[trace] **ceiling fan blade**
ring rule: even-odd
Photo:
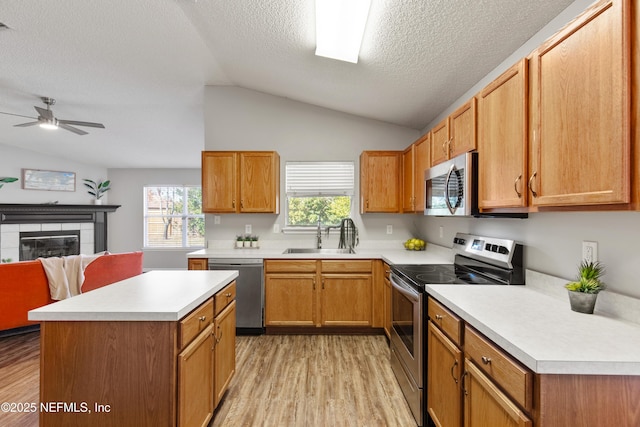
[[[92,127],[99,128],[105,128],[104,124],[92,122],[75,121],[69,120],[58,120],[58,123],[63,124],[82,126]]]
[[[39,124],[41,122],[37,121],[34,121],[36,122],[31,122],[20,124],[14,125],[14,127],[27,127]]]
[[[58,126],[63,129],[70,131],[79,135],[85,135],[89,133],[82,130],[68,125],[69,124],[61,123],[59,120],[58,122]]]
[[[38,119],[35,117],[29,116],[16,114],[3,112],[0,112],[0,114],[10,115],[20,117],[28,118],[33,119]]]
[[[53,113],[52,111],[48,109],[44,109],[40,107],[36,106],[34,106],[35,110],[39,113],[39,115],[46,119],[51,120],[55,119],[54,118]]]

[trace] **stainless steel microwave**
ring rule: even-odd
[[[477,152],[469,152],[456,157],[425,170],[425,205],[424,214],[431,216],[468,216],[477,215]]]

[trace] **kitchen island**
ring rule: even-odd
[[[235,280],[238,271],[152,271],[81,295],[30,311],[29,320],[41,321],[40,426],[169,426],[206,425],[235,371]]]

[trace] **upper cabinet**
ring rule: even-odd
[[[204,151],[202,155],[202,178],[203,212],[212,213],[279,213],[279,155],[272,151],[254,151],[226,152]]]
[[[402,179],[403,195],[402,212],[418,212],[422,213],[424,210],[424,170],[430,167],[430,133],[426,133],[402,152]]]
[[[529,187],[532,206],[564,206],[629,203],[630,199],[630,32],[630,2],[626,0],[598,1],[597,2],[531,54],[531,118]]]
[[[527,155],[528,145],[527,124],[528,100],[527,93],[528,87],[527,60],[523,59],[510,68],[479,93],[478,100],[478,208],[483,209],[522,207],[527,207]]]
[[[476,106],[477,102],[474,96],[431,130],[431,166],[438,164],[446,160],[476,149]]]
[[[402,196],[402,151],[363,151],[360,157],[360,213],[396,213],[401,212]]]

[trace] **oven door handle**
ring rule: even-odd
[[[392,283],[393,288],[409,299],[415,302],[419,302],[419,293],[408,285],[404,283],[398,279],[392,274],[390,277],[391,285]]]
[[[454,164],[452,164],[448,172],[445,180],[444,197],[446,205],[451,214],[454,215],[457,209],[457,203],[455,208],[452,206],[449,200],[449,186],[452,174],[453,174],[456,168]]]

